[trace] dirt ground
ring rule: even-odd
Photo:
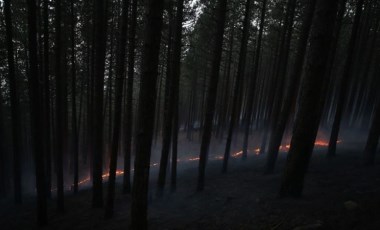
[[[341,229],[376,230],[380,229],[380,164],[370,168],[364,168],[361,164],[361,155],[360,148],[352,144],[345,147],[339,147],[338,156],[332,159],[328,159],[324,156],[326,149],[320,148],[315,149],[305,185],[304,197],[300,199],[277,199],[277,193],[281,179],[281,172],[286,159],[286,153],[281,153],[275,174],[267,176],[262,173],[265,157],[252,155],[244,162],[240,159],[231,159],[228,174],[221,174],[221,160],[209,160],[207,170],[205,191],[200,193],[195,192],[197,172],[197,162],[182,163],[182,168],[178,176],[178,190],[174,193],[166,192],[163,198],[159,199],[155,198],[154,187],[157,169],[152,168],[152,189],[149,196],[149,228],[158,230],[173,229],[203,229],[207,230],[240,229],[263,229],[274,230],[297,229]],[[108,229],[112,230],[121,229],[128,229],[129,221],[130,195],[121,195],[119,183],[115,207],[115,217],[109,221],[103,218],[104,213],[102,209],[95,210],[91,208],[91,191],[83,188],[78,196],[67,195],[65,200],[66,208],[66,214],[56,214],[55,200],[49,201],[49,225],[43,229],[61,230],[66,229]],[[24,204],[16,207],[9,201],[0,201],[0,229],[5,230],[12,229],[39,229],[35,222],[35,206],[33,196],[25,199]]]

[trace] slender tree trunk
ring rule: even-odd
[[[123,88],[124,82],[125,62],[127,38],[128,13],[129,9],[129,0],[123,0],[122,5],[121,26],[120,35],[116,57],[116,78],[115,82],[116,90],[115,96],[114,115],[114,123],[111,153],[109,172],[108,192],[107,196],[107,200],[105,210],[105,217],[109,218],[113,217],[114,211],[115,187],[117,164],[117,160],[120,140],[121,120],[122,108]]]
[[[307,12],[305,13],[300,38],[299,38],[295,62],[294,67],[289,77],[289,80],[286,89],[286,93],[282,103],[281,110],[279,114],[278,119],[275,126],[270,138],[268,150],[268,154],[265,171],[267,173],[272,173],[274,169],[282,139],[285,131],[286,125],[289,119],[291,113],[291,109],[293,105],[296,98],[296,94],[298,90],[299,82],[300,81],[305,58],[306,49],[311,25],[314,13],[315,6],[316,0],[311,0],[308,4]]]
[[[272,133],[276,123],[277,123],[283,97],[284,85],[286,81],[288,63],[289,59],[290,45],[293,29],[294,18],[296,5],[296,0],[289,0],[287,8],[287,15],[284,28],[283,40],[283,45],[281,45],[280,52],[279,66],[278,70],[276,74],[276,83],[274,100],[272,106],[271,111],[269,114],[269,123],[268,127],[265,127],[265,133],[260,151],[260,152],[265,153],[267,140],[268,140],[268,135]]]
[[[373,114],[372,122],[367,139],[366,145],[364,151],[364,161],[365,165],[373,165],[375,164],[375,160],[376,152],[380,135],[380,102],[379,97],[378,95],[377,104],[375,110]]]
[[[71,64],[72,86],[72,122],[71,120],[72,126],[72,143],[74,162],[74,191],[75,195],[78,191],[79,171],[79,138],[78,129],[77,114],[76,91],[76,83],[77,79],[76,74],[76,63],[75,58],[76,60],[75,49],[75,37],[76,19],[76,15],[74,11],[74,0],[71,0],[70,4],[71,12]]]
[[[43,123],[41,111],[42,111],[40,81],[38,74],[37,44],[37,30],[36,15],[37,9],[35,0],[28,0],[27,3],[28,27],[28,37],[29,59],[29,83],[31,107],[31,127],[33,150],[35,165],[37,197],[37,217],[38,223],[41,227],[47,223],[46,192],[45,177],[45,169],[43,151],[44,141],[41,132],[41,128]]]
[[[326,74],[327,61],[333,33],[335,17],[337,12],[338,0],[319,0],[316,5],[315,14],[311,30],[310,39],[310,46],[308,55],[306,61],[305,77],[302,83],[302,90],[299,96],[298,106],[298,111],[294,126],[291,144],[280,190],[280,196],[285,197],[289,196],[298,197],[302,195],[304,177],[308,167],[318,129],[320,117],[321,117],[323,104],[323,88],[326,78]]]
[[[356,5],[356,9],[355,16],[350,39],[348,46],[348,51],[347,58],[345,62],[344,71],[342,78],[338,95],[337,107],[336,110],[333,124],[329,142],[328,151],[328,156],[336,156],[336,146],[340,129],[341,120],[347,99],[348,90],[350,81],[352,77],[354,57],[355,46],[358,39],[359,33],[358,33],[364,0],[358,0]]]
[[[6,176],[7,174],[7,169],[6,165],[7,159],[7,153],[5,149],[4,141],[5,137],[4,126],[4,119],[3,100],[3,96],[1,92],[0,93],[0,196],[2,197],[6,197],[7,193],[8,190],[6,180],[7,182],[8,177]]]
[[[17,81],[15,73],[14,55],[13,42],[13,31],[12,33],[13,28],[12,24],[11,7],[10,0],[4,0],[4,9],[6,28],[6,37],[8,60],[8,77],[10,89],[11,110],[12,124],[12,129],[13,163],[13,173],[14,195],[14,199],[16,204],[20,204],[22,201],[22,193],[21,162],[21,145],[21,114],[17,89]]]
[[[147,217],[147,205],[149,176],[150,160],[154,126],[155,104],[156,90],[159,58],[159,54],[163,17],[163,10],[164,0],[149,0],[146,4],[146,20],[144,40],[141,69],[141,76],[140,97],[138,115],[138,123],[136,145],[135,169],[132,192],[131,217],[131,229],[144,230],[148,228]]]
[[[246,64],[247,48],[249,36],[250,9],[251,0],[246,0],[244,21],[243,24],[243,28],[241,44],[240,50],[238,67],[236,79],[234,88],[232,106],[232,113],[230,118],[230,122],[227,137],[225,151],[223,161],[222,173],[227,173],[228,160],[230,155],[230,151],[233,133],[234,132],[235,124],[239,119],[240,115],[240,111],[241,105],[240,107],[242,93],[241,92],[242,85],[242,81],[244,77]],[[263,4],[266,4],[265,0],[264,0]]]
[[[103,143],[103,99],[104,77],[105,65],[106,47],[107,25],[107,9],[108,1],[95,1],[94,12],[95,40],[94,45],[95,53],[94,62],[95,66],[94,71],[94,84],[93,107],[93,144],[93,172],[92,170],[93,178],[93,202],[92,204],[94,208],[99,208],[103,206],[102,170],[103,160],[102,161]]]
[[[219,136],[221,140],[223,139],[225,130],[226,122],[229,112],[229,103],[228,103],[230,95],[229,91],[230,87],[230,82],[232,56],[233,52],[234,43],[234,39],[235,23],[233,23],[233,25],[231,29],[229,37],[229,41],[228,58],[226,58],[226,64],[225,62],[226,68],[225,81],[225,86],[223,92],[223,103],[222,101],[223,106],[222,106],[221,110],[224,110],[220,119],[220,123],[218,127],[220,129],[219,132]]]
[[[55,54],[56,87],[56,150],[56,154],[57,166],[56,170],[57,176],[57,208],[59,212],[64,212],[64,189],[63,166],[63,157],[65,145],[65,128],[67,124],[65,122],[65,116],[64,112],[66,111],[64,107],[66,105],[65,100],[68,100],[64,96],[65,86],[66,80],[64,79],[66,75],[62,73],[62,59],[62,50],[61,27],[61,0],[55,0],[55,21],[56,25]]]
[[[261,13],[260,22],[260,26],[258,38],[257,43],[256,51],[254,59],[254,64],[252,76],[250,79],[248,96],[248,100],[246,102],[246,109],[245,113],[246,115],[244,127],[243,151],[242,155],[244,160],[246,157],[247,159],[248,140],[249,133],[251,121],[253,106],[252,100],[253,100],[255,93],[256,84],[257,78],[259,71],[259,62],[261,50],[261,46],[263,34],[264,25],[265,21],[266,5],[266,0],[263,0],[263,5]]]
[[[333,98],[335,91],[333,89],[335,85],[334,83],[335,79],[332,74],[334,69],[334,65],[336,57],[336,53],[338,48],[337,43],[338,45],[342,24],[343,19],[346,11],[346,6],[347,0],[340,0],[339,5],[337,17],[335,24],[334,31],[334,35],[331,47],[332,47],[329,56],[328,65],[326,74],[328,78],[328,81],[326,81],[326,87],[325,85],[327,92],[327,98],[332,98]],[[322,119],[321,123],[322,122],[326,122],[327,124],[328,116],[328,112],[326,112],[326,119]],[[326,106],[326,109],[330,107],[331,109],[333,105],[330,106]],[[327,102],[328,104],[332,104],[328,102]],[[331,102],[334,100],[330,100]]]
[[[178,0],[176,7],[176,16],[173,46],[173,50],[172,79],[172,86],[173,108],[173,127],[172,142],[173,140],[172,147],[172,156],[171,179],[171,190],[172,192],[176,190],[177,166],[178,144],[179,120],[179,93],[181,69],[181,59],[182,37],[182,26],[183,20],[184,0]]]
[[[223,43],[223,37],[224,35],[227,10],[227,0],[218,0],[216,10],[216,28],[214,45],[213,50],[213,58],[208,88],[207,103],[204,119],[203,128],[203,132],[200,153],[200,158],[198,172],[198,176],[197,191],[203,191],[204,189],[205,171],[212,131],[216,100],[219,77],[220,66],[221,62]]]
[[[133,126],[133,86],[134,78],[135,56],[136,35],[137,17],[137,0],[132,0],[132,9],[129,32],[128,55],[128,76],[126,94],[126,102],[125,127],[125,135],[124,152],[124,164],[123,187],[123,193],[125,194],[130,192],[131,190],[130,174],[131,170],[131,153]]]
[[[157,195],[158,197],[162,196],[165,185],[166,179],[166,175],[169,158],[171,143],[172,134],[173,114],[173,98],[172,94],[173,90],[172,69],[172,55],[173,25],[173,1],[169,0],[167,8],[169,21],[168,24],[168,40],[166,73],[165,96],[163,120],[163,128],[162,141],[163,139],[161,154],[159,170],[158,178],[157,183]]]
[[[48,6],[49,2],[48,0],[44,0],[43,5],[43,19],[44,23],[43,36],[43,41],[44,45],[43,49],[44,69],[43,73],[44,73],[43,79],[44,85],[43,84],[44,100],[44,121],[45,129],[44,127],[45,133],[45,148],[46,170],[46,183],[47,197],[50,198],[51,196],[51,148],[52,144],[51,133],[51,109],[50,102],[51,104],[50,97],[50,81],[49,76],[50,76],[49,43],[49,15]]]

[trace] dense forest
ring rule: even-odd
[[[376,0],[177,0],[0,0],[0,221],[1,229],[233,229],[379,229],[380,195],[380,166],[375,159],[380,133],[380,2]]]

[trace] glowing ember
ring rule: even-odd
[[[324,147],[328,146],[328,143],[326,142],[320,141],[316,141],[315,144],[315,146],[324,146]]]
[[[194,157],[192,158],[182,159],[178,159],[177,162],[189,162],[198,161],[201,159],[198,157]],[[320,140],[316,140],[315,145],[317,147],[326,147],[328,146],[328,142]],[[290,143],[286,145],[281,145],[279,148],[280,151],[288,151],[290,147]],[[78,182],[78,185],[82,185],[86,184],[90,182],[90,177],[88,177]],[[237,158],[243,155],[243,151],[237,151],[239,152],[232,153],[231,156],[233,158]],[[251,151],[247,151],[257,155],[261,154],[260,153],[261,148],[256,148]],[[223,160],[225,156],[221,155],[217,155],[212,158],[214,160]],[[117,170],[116,172],[116,176],[119,176],[124,174],[124,170]],[[102,175],[103,180],[104,179],[108,179],[109,177],[109,173],[106,173]],[[156,167],[160,164],[156,162],[157,163],[152,163],[151,162],[150,167]],[[342,141],[338,139],[337,143],[342,143]],[[134,171],[133,167],[130,171]],[[58,189],[54,189],[51,191],[55,191]],[[74,186],[74,184],[71,185]]]
[[[243,151],[238,151],[240,152],[233,153],[231,156],[235,158],[236,157],[241,156],[243,153]]]
[[[198,157],[194,157],[196,158],[189,158],[188,161],[197,161],[201,158]]]

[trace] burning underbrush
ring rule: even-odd
[[[199,161],[200,157],[194,154],[187,154],[186,153],[187,157],[182,157],[177,160],[178,164],[190,163]],[[328,142],[322,139],[318,139],[315,143],[315,148],[324,148],[328,146]],[[91,181],[91,178],[92,177],[88,176],[78,182],[78,185],[84,187],[89,186]],[[209,156],[209,160],[216,161],[221,160],[219,161],[223,160],[223,155],[224,154],[221,153],[217,154],[212,154]],[[255,156],[256,156],[260,155],[261,149],[257,147],[258,148],[253,148],[248,150],[248,155]],[[287,153],[290,147],[290,144],[284,144],[279,147],[280,152],[283,153]],[[243,151],[242,150],[231,153],[231,157],[236,159],[242,157],[243,153]],[[158,168],[159,164],[158,162],[152,162],[150,165],[151,168],[154,169]],[[124,171],[120,169],[119,168],[116,172],[116,176],[120,176],[124,174]],[[103,181],[107,181],[109,176],[108,172],[102,175]],[[73,187],[73,183],[71,186],[67,186],[67,190],[71,190]],[[130,171],[134,171],[133,167]],[[343,141],[338,141],[339,144]],[[179,167],[181,166],[180,164]]]

